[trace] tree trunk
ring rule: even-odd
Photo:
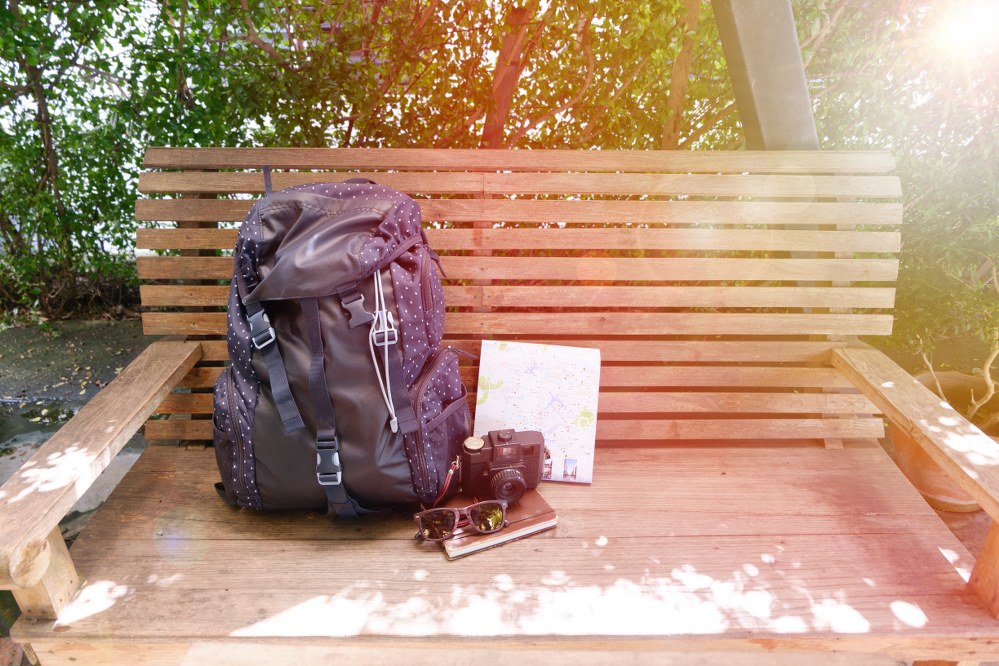
[[[502,146],[504,138],[504,128],[509,115],[511,104],[527,59],[527,32],[531,20],[538,10],[539,0],[530,0],[526,5],[510,7],[505,21],[508,29],[501,46],[494,73],[491,104],[487,113],[480,143],[481,148],[498,148]]]
[[[683,33],[681,48],[672,67],[667,103],[667,110],[662,135],[660,148],[664,150],[678,149],[683,128],[683,116],[689,77],[694,53],[695,39],[691,36],[697,29],[701,4],[699,0],[684,0],[686,14],[680,26]]]

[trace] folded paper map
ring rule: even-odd
[[[547,451],[543,479],[587,483],[592,482],[600,367],[600,350],[587,348],[485,340],[482,344],[479,372],[474,434],[479,437],[490,431],[511,428],[518,430],[537,430],[543,434]]]

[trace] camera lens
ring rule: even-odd
[[[500,471],[491,478],[491,487],[493,495],[496,499],[512,502],[519,500],[526,490],[526,484],[523,475],[519,469],[505,469]]]

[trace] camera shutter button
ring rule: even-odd
[[[511,441],[513,438],[513,430],[506,429],[508,430],[502,430],[497,433],[497,437],[502,441]]]

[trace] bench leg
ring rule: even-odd
[[[13,587],[12,592],[23,616],[38,619],[56,620],[59,613],[69,602],[80,586],[81,582],[59,529],[55,528],[48,537],[48,546],[50,550],[49,566],[40,582],[29,588]]]
[[[968,583],[993,617],[999,618],[999,527],[994,521],[983,545],[982,550],[978,555]]]

